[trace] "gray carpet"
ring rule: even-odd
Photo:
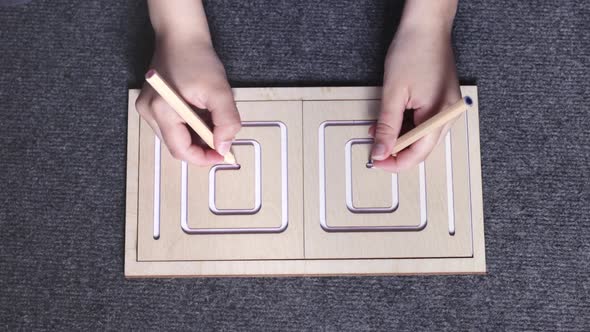
[[[127,330],[168,329],[228,330],[477,330],[590,330],[590,56],[590,1],[461,1],[453,34],[462,81],[478,83],[480,96],[483,185],[488,275],[480,276],[380,277],[142,280],[126,281],[123,275],[127,87],[140,85],[152,45],[144,1],[34,1],[23,6],[0,8],[0,330]],[[385,51],[394,30],[399,4],[382,1],[235,1],[212,1],[206,5],[215,43],[233,86],[380,85]]]

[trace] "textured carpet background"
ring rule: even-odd
[[[124,280],[123,266],[127,87],[138,87],[150,55],[152,37],[144,1],[33,1],[23,6],[0,8],[0,330],[31,329],[127,329],[348,330],[590,330],[590,307],[590,1],[461,1],[454,32],[460,78],[479,85],[487,260],[489,273],[485,276],[135,280]],[[206,6],[215,43],[233,86],[372,85],[381,83],[383,57],[393,32],[400,4],[387,1],[211,1]]]

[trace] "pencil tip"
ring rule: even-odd
[[[146,79],[150,78],[157,72],[153,69],[152,69],[148,70],[148,71],[145,76]]]
[[[229,152],[224,156],[224,161],[229,164],[237,164],[237,162],[233,153]]]
[[[471,106],[473,103],[472,99],[468,96],[467,95],[464,99],[465,103],[469,106]]]

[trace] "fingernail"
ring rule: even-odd
[[[150,71],[149,69],[145,76],[146,78],[150,78],[156,73],[154,69],[150,69]]]
[[[224,156],[229,152],[232,142],[230,141],[225,141],[218,144],[217,151],[220,155]]]
[[[386,149],[385,145],[381,144],[375,144],[372,150],[371,157],[373,159],[377,160],[381,160],[386,159],[385,152],[386,154]]]

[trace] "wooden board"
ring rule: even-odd
[[[445,144],[438,145],[424,164],[398,175],[399,204],[394,212],[378,213],[375,208],[353,212],[344,204],[346,191],[345,178],[345,146],[348,141],[355,138],[368,138],[368,125],[350,124],[346,121],[373,120],[378,116],[379,103],[375,101],[304,101],[304,147],[314,147],[305,151],[305,254],[305,258],[388,258],[467,257],[472,255],[468,181],[455,181],[454,186],[448,168],[452,168],[452,174],[469,174],[466,145],[467,137],[464,113],[454,125],[450,135],[448,151],[456,153],[447,161]],[[372,190],[379,182],[392,183],[390,175],[364,185],[365,191],[358,196],[378,197],[384,193],[391,197],[391,189],[382,191]],[[320,221],[323,217],[330,231],[323,230]],[[318,161],[322,155],[325,161],[323,170]],[[323,152],[318,147],[324,141],[325,148]],[[317,139],[323,130],[325,139]],[[325,191],[325,199],[319,197]],[[358,165],[367,164],[361,160]],[[325,188],[320,188],[323,181]]]
[[[138,259],[144,261],[258,259],[284,259],[303,258],[303,232],[301,130],[301,101],[272,101],[268,102],[238,102],[245,128],[236,136],[237,140],[248,139],[258,146],[260,158],[261,206],[255,213],[233,213],[231,209],[254,210],[254,182],[255,177],[254,156],[245,154],[255,150],[250,146],[235,146],[234,150],[242,166],[240,170],[218,170],[214,175],[216,184],[215,189],[209,187],[210,168],[192,166],[174,159],[162,143],[156,150],[156,137],[147,123],[140,120],[140,162],[147,166],[139,169],[139,185],[140,201],[138,231]],[[288,214],[283,218],[281,172],[284,168],[289,171],[286,196],[289,201]],[[287,164],[281,162],[281,133],[285,135],[285,148],[288,152]],[[209,208],[209,196],[213,194],[217,197],[215,206],[221,212],[215,213]],[[245,233],[229,234],[221,229],[237,229],[243,228]],[[283,232],[273,231],[280,228],[283,219],[288,220],[288,226]],[[154,211],[154,193],[159,191],[159,206]],[[160,154],[160,171],[154,168],[156,154]],[[250,228],[267,229],[262,234],[250,233]],[[244,173],[239,179],[234,175],[233,183],[231,173]],[[222,190],[218,190],[221,184],[227,185]],[[159,172],[159,181],[153,180]],[[154,223],[159,230],[154,232]],[[274,123],[284,125],[283,129]]]
[[[173,159],[145,122],[138,117],[134,105],[138,90],[129,91],[129,112],[125,275],[129,277],[202,276],[390,274],[451,273],[484,273],[485,269],[478,117],[477,87],[464,85],[462,92],[474,99],[474,107],[455,122],[450,133],[423,164],[409,171],[394,175],[366,167],[371,144],[366,128],[377,117],[381,89],[374,87],[308,88],[248,88],[234,89],[237,105],[245,125],[233,150],[241,166],[239,170],[194,167]]]

